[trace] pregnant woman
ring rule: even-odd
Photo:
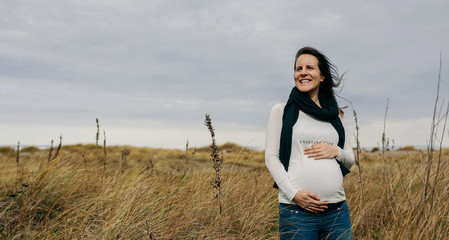
[[[279,227],[280,239],[352,239],[351,224],[348,207],[343,186],[343,176],[349,173],[349,168],[354,164],[354,155],[342,119],[342,113],[335,100],[334,88],[338,86],[339,78],[336,68],[330,62],[326,56],[316,49],[309,47],[303,47],[296,53],[294,68],[294,85],[287,102],[274,105],[271,111],[266,134],[265,158],[267,167],[275,181],[275,185],[278,189],[279,209]]]

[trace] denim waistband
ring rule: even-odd
[[[345,200],[335,203],[328,203],[327,205],[327,209],[324,209],[324,211],[314,213],[302,208],[299,206],[295,204],[290,204],[280,203],[280,206],[284,208],[287,208],[291,210],[298,210],[309,213],[316,214],[322,214],[327,213],[331,211],[335,210],[341,207],[346,201]]]

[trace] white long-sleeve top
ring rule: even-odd
[[[345,141],[343,149],[339,148],[339,153],[336,159],[327,159],[315,160],[304,155],[304,149],[316,143],[325,142],[337,146],[339,138],[337,132],[331,123],[319,120],[301,111],[299,113],[298,119],[292,130],[292,139],[291,156],[287,172],[279,159],[279,154],[280,138],[282,126],[282,117],[285,104],[279,103],[272,107],[269,119],[266,134],[265,157],[266,166],[273,177],[279,188],[278,195],[279,203],[294,204],[293,199],[296,193],[300,190],[304,189],[319,195],[321,201],[326,201],[330,203],[335,203],[345,200],[345,193],[343,187],[343,177],[339,165],[336,160],[340,162],[349,169],[354,163],[354,154],[349,140],[350,138],[345,129]]]

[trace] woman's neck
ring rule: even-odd
[[[311,100],[317,104],[317,106],[319,106],[321,108],[320,102],[319,101],[318,94],[313,94],[315,95],[310,96]]]

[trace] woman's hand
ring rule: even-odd
[[[304,149],[304,154],[309,158],[314,158],[315,160],[324,159],[332,159],[338,156],[338,147],[336,146],[331,145],[327,143],[317,143],[319,144],[314,144],[310,147]]]
[[[305,190],[299,190],[296,194],[293,200],[297,205],[306,210],[314,213],[321,212],[327,209],[327,205],[328,203],[324,201],[320,201],[320,199],[318,195],[309,191]]]

